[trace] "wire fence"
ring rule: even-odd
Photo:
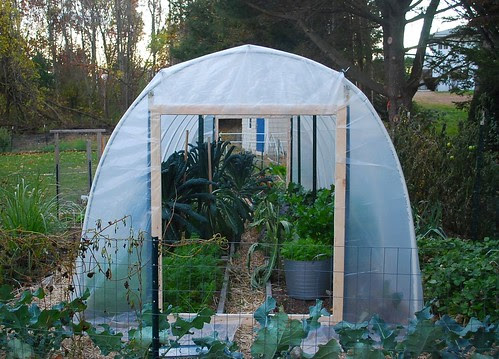
[[[150,254],[155,245],[152,239],[140,234],[131,238],[117,239],[98,231],[93,233],[78,246],[78,259],[68,256],[67,262],[62,259],[55,272],[30,289],[35,290],[40,284],[46,295],[33,300],[41,310],[48,309],[65,301],[70,303],[89,290],[84,309],[74,319],[89,321],[96,329],[80,336],[73,332],[58,351],[45,352],[41,339],[64,332],[67,328],[24,327],[8,320],[1,324],[12,329],[5,335],[25,340],[24,334],[36,339],[34,344],[7,346],[18,355],[32,354],[41,358],[61,351],[69,356],[102,357],[101,351],[128,351],[150,356],[154,339],[159,341],[157,357],[193,357],[207,355],[211,347],[203,346],[208,339],[220,342],[226,354],[231,343],[236,342],[243,357],[258,357],[269,350],[293,350],[297,358],[323,350],[328,343],[339,343],[338,351],[363,357],[367,348],[371,351],[381,349],[394,357],[401,353],[413,357],[436,350],[444,350],[446,337],[450,342],[461,336],[478,353],[497,353],[495,328],[482,323],[487,314],[492,314],[497,322],[497,293],[486,293],[475,299],[484,304],[476,313],[481,322],[456,313],[460,325],[440,315],[432,319],[427,312],[419,313],[415,323],[411,323],[414,312],[422,309],[425,303],[417,288],[423,277],[418,273],[411,273],[408,256],[417,252],[414,248],[346,247],[346,274],[334,273],[332,259],[328,256],[338,248],[327,246],[309,262],[287,260],[286,244],[265,243],[261,252],[253,252],[248,262],[248,255],[252,246],[262,240],[262,232],[248,229],[240,242],[229,242],[219,237],[206,240],[193,240],[172,244],[160,243],[157,272]],[[331,315],[339,297],[343,298],[343,319],[356,324],[339,325]],[[431,331],[430,346],[421,345],[419,352],[404,341],[419,342]],[[345,279],[345,293],[338,293],[333,286],[335,274]],[[255,286],[254,278],[266,277],[262,268],[269,271],[268,281],[264,281],[261,286]],[[380,327],[393,343],[403,343],[396,347],[378,336]],[[317,248],[302,246],[301,253],[313,253]],[[269,266],[275,250],[280,254],[273,267]],[[440,305],[455,294],[450,291],[446,297],[438,298]],[[442,251],[436,250],[424,255],[438,257]],[[157,309],[152,305],[156,294],[159,300]],[[113,233],[115,223],[106,227]],[[330,344],[331,356],[337,347]],[[481,340],[475,340],[476,333],[481,333]],[[466,353],[463,347],[455,353]],[[156,327],[153,318],[159,318]],[[359,346],[357,339],[367,347]],[[414,336],[418,331],[422,338]]]

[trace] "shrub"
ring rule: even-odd
[[[221,250],[217,244],[208,242],[203,243],[203,242],[189,244],[179,243],[174,250],[167,253],[163,259],[164,297],[164,301],[173,305],[175,309],[181,312],[193,312],[207,306],[211,306],[216,292],[221,285],[223,273],[220,267],[220,260]]]
[[[428,203],[441,208],[443,229],[448,233],[452,233],[467,237],[471,236],[473,213],[473,193],[476,189],[477,171],[476,167],[477,159],[478,125],[469,121],[460,124],[457,135],[453,137],[448,136],[444,129],[440,132],[436,130],[436,124],[438,120],[431,111],[421,111],[416,106],[411,119],[402,119],[393,129],[393,141],[404,172],[410,198],[418,213],[425,213]],[[478,218],[478,238],[494,235],[496,230],[495,226],[496,200],[496,185],[499,181],[496,160],[496,154],[492,151],[484,151],[481,171],[480,200],[475,209],[480,212]]]
[[[33,186],[26,183],[22,178],[19,183],[13,188],[0,188],[0,196],[3,197],[0,214],[0,227],[9,230],[20,230],[41,233],[47,233],[55,229],[59,223],[54,213],[56,204],[55,197],[48,198],[38,182]]]
[[[10,133],[7,129],[3,128],[0,128],[0,152],[6,152],[9,147],[10,147],[11,143],[11,137]]]
[[[424,295],[426,301],[434,300],[432,307],[434,313],[439,315],[448,314],[454,316],[458,315],[466,322],[473,316],[483,320],[488,314],[495,323],[499,320],[499,310],[497,306],[499,269],[499,240],[486,238],[480,242],[476,242],[455,238],[441,239],[423,238],[418,241],[420,263],[423,277]]]

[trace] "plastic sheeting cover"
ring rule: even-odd
[[[294,120],[293,152],[293,180],[297,182],[297,115],[301,115],[301,179],[306,188],[311,188],[312,115],[318,115],[318,187],[327,187],[334,182],[334,162],[335,108],[348,104],[350,108],[349,184],[346,232],[345,297],[344,318],[351,321],[360,321],[374,313],[380,313],[393,322],[405,322],[421,305],[423,299],[416,245],[409,201],[401,168],[390,140],[380,120],[364,95],[339,73],[308,59],[283,52],[251,45],[245,45],[198,58],[160,71],[123,116],[112,135],[99,164],[88,202],[84,225],[83,238],[98,240],[98,244],[77,260],[77,294],[88,288],[91,292],[87,313],[88,318],[113,319],[125,315],[149,300],[150,286],[150,173],[149,94],[154,94],[153,105],[179,111],[161,116],[161,138],[162,158],[166,159],[172,152],[183,148],[187,129],[190,143],[197,142],[197,119],[199,114],[265,115],[269,114],[292,115]],[[210,136],[210,129],[205,125],[205,138]]]

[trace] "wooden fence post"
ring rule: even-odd
[[[335,155],[336,159],[335,170],[335,197],[334,220],[334,237],[333,282],[333,322],[339,322],[343,320],[344,292],[344,270],[345,252],[346,198],[347,184],[346,171],[347,165],[346,161],[347,155],[347,108],[343,107],[338,110],[336,121],[336,128]]]

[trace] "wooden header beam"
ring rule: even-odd
[[[244,116],[250,117],[255,115],[268,116],[312,115],[335,115],[338,109],[337,106],[320,104],[314,105],[274,105],[270,104],[258,105],[249,105],[245,104],[235,105],[215,105],[211,104],[201,105],[178,105],[172,104],[170,105],[154,105],[150,110],[163,115],[221,115]]]

